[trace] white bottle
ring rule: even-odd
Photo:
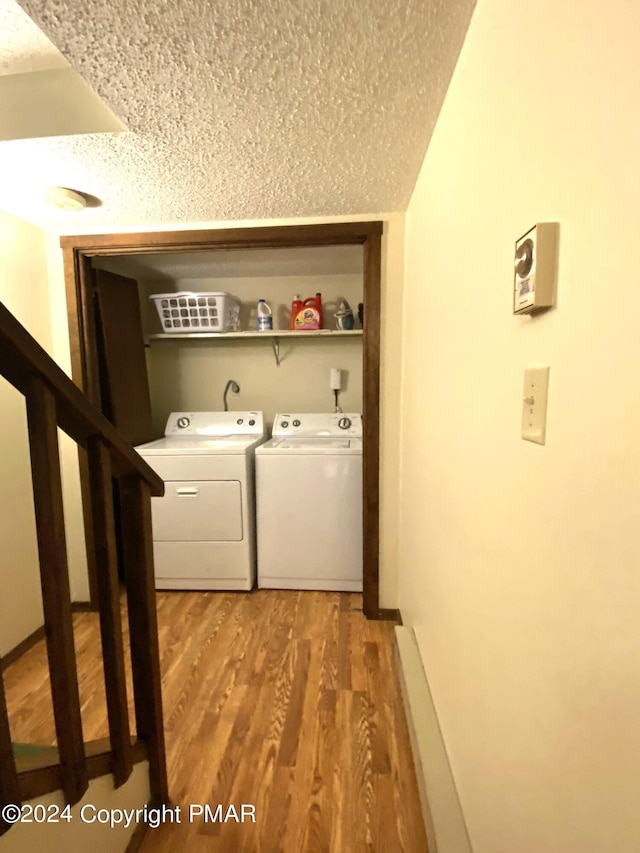
[[[258,301],[257,312],[257,331],[268,331],[273,329],[273,319],[270,307],[263,298]]]

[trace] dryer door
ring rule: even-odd
[[[243,525],[240,481],[170,481],[165,483],[165,496],[152,499],[153,541],[196,541],[200,542],[223,541],[239,541],[243,539]]]

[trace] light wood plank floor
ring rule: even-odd
[[[143,853],[218,851],[222,853],[425,853],[427,847],[393,652],[393,625],[368,621],[362,616],[360,595],[262,590],[251,593],[157,593],[169,781],[173,802],[182,806],[183,822],[151,830],[143,846]],[[5,680],[14,741],[46,743],[55,741],[43,643],[6,670]],[[96,614],[75,615],[85,740],[107,736],[101,668],[95,659],[100,634]],[[191,803],[255,805],[257,823],[189,823],[184,817]]]

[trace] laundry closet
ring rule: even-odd
[[[255,480],[266,484],[268,468],[278,476],[295,463],[295,475],[314,476],[314,485],[294,483],[288,490],[279,485],[276,494],[321,495],[327,506],[311,514],[313,522],[295,525],[302,533],[315,527],[315,519],[329,517],[342,470],[354,488],[340,493],[341,506],[350,506],[353,518],[338,510],[328,533],[304,538],[304,549],[320,539],[328,546],[335,530],[350,531],[349,537],[334,545],[334,551],[344,555],[359,541],[363,552],[354,560],[361,568],[364,614],[375,619],[379,614],[379,413],[382,222],[351,222],[293,226],[61,237],[66,282],[73,375],[91,401],[136,448],[170,439],[173,430],[185,439],[167,446],[175,456],[195,455],[188,434],[200,424],[199,412],[215,418],[205,424],[200,450],[223,456],[221,441],[210,437],[228,426],[222,415],[235,416],[234,424],[253,431],[261,422],[254,414],[264,412],[264,429],[255,448]],[[226,332],[168,330],[162,326],[153,296],[186,293],[195,295],[229,293],[239,301],[238,329]],[[320,330],[290,328],[292,301],[322,294],[323,324]],[[189,500],[198,492],[222,494],[224,477],[217,470],[209,485],[201,487],[190,478],[203,473],[202,465],[194,463],[192,472],[173,483],[176,501]],[[95,599],[96,565],[91,542],[89,480],[86,459],[79,457],[91,595]],[[242,476],[226,477],[240,483],[240,502],[253,477],[253,451],[246,448]],[[217,541],[239,542],[249,521],[250,503],[241,509],[242,531],[230,524],[228,534]],[[258,330],[258,300],[267,300],[273,317],[273,329]],[[324,453],[327,490],[318,486],[316,463]],[[282,543],[281,517],[290,517],[290,508],[273,519],[273,535]],[[296,556],[291,571],[292,588],[326,588],[318,585],[305,586],[294,573],[299,562]],[[286,587],[285,577],[268,575],[263,584]],[[256,498],[257,529],[261,529],[259,508],[275,501]],[[165,539],[178,540],[181,532],[170,530]],[[331,556],[323,560],[337,568],[340,561]],[[278,413],[276,438],[268,440]],[[232,451],[235,441],[224,439],[225,448]],[[229,412],[223,413],[226,388]],[[221,524],[226,515],[220,511],[215,517]],[[278,570],[282,548],[277,544]],[[177,517],[170,513],[171,529]]]
[[[237,383],[240,392],[228,394],[228,409],[262,411],[269,431],[277,412],[334,412],[337,400],[330,384],[331,368],[340,368],[339,407],[346,412],[362,412],[362,327],[357,308],[363,301],[363,250],[361,245],[336,246],[138,254],[93,258],[93,267],[136,281],[145,348],[154,436],[161,436],[171,411],[214,411],[223,409],[223,394],[230,379]],[[235,332],[226,334],[199,332],[168,334],[161,325],[153,295],[181,292],[206,293],[228,293],[240,299],[239,327]],[[323,331],[290,331],[291,304],[297,294],[303,300],[318,293],[322,295]],[[258,332],[257,304],[265,298],[273,314],[273,332]],[[334,316],[345,301],[354,312],[353,330],[338,329],[341,321]]]

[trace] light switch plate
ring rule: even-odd
[[[549,376],[550,368],[546,367],[534,367],[525,369],[522,410],[522,439],[544,445],[546,436],[547,405]]]

